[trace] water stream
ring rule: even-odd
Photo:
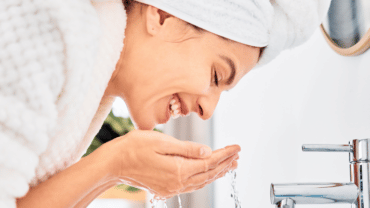
[[[160,200],[153,197],[150,201],[151,206],[149,207],[154,208],[158,208],[159,202],[162,201],[163,201],[164,205],[163,203],[163,208],[167,208],[166,200]],[[179,208],[182,208],[181,200],[180,195],[177,195],[178,198]]]
[[[236,172],[234,169],[233,171],[229,171],[228,174],[231,180],[231,196],[234,200],[235,204],[235,208],[241,208],[241,203],[238,197],[238,192],[236,188]],[[157,200],[154,196],[150,201],[151,204],[151,208],[157,208],[159,201],[163,201],[158,199]],[[182,205],[180,195],[177,195],[178,198],[179,208],[182,208]],[[167,208],[166,200],[162,200],[164,201],[164,203],[163,207],[166,208]]]
[[[159,201],[160,200],[158,200],[153,197],[150,201],[151,207],[152,208],[156,208]]]
[[[177,195],[178,197],[179,208],[182,208],[181,200],[180,195]]]
[[[235,204],[235,208],[241,208],[241,203],[238,197],[238,192],[236,188],[236,172],[234,169],[233,171],[229,171],[228,174],[230,175],[231,179],[231,186],[232,190],[231,191],[231,196],[234,200]]]

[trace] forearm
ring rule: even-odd
[[[47,208],[51,207],[58,208],[73,207],[85,198],[90,198],[92,192],[94,195],[98,195],[104,191],[102,187],[115,181],[115,177],[111,174],[110,165],[104,158],[100,158],[95,154],[91,154],[70,167],[52,177],[46,181],[30,189],[28,193],[23,197],[17,200],[17,207],[22,208],[26,207],[31,208],[35,207],[40,208]],[[99,189],[99,193],[95,191]]]
[[[104,184],[100,185],[99,187],[95,189],[87,195],[73,207],[76,208],[84,208],[88,206],[91,202],[103,192],[112,187],[118,184],[120,182],[115,179],[110,181],[109,181]]]
[[[86,137],[90,137],[87,139],[87,140],[97,134],[98,130],[101,128],[102,124],[109,113],[115,97],[104,95],[101,101],[98,109],[95,115],[85,136]],[[114,178],[114,179],[109,180],[104,183],[100,184],[99,186],[92,190],[82,199],[75,205],[74,204],[74,208],[82,208],[86,207],[98,196],[103,192],[108,189],[120,183],[119,179]]]

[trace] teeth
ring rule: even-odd
[[[171,110],[171,116],[175,119],[179,117],[180,115],[180,111],[178,110]]]
[[[174,98],[172,98],[170,102],[171,115],[173,119],[175,119],[179,117],[180,115],[180,103],[177,103],[177,100]]]
[[[177,110],[177,109],[179,106],[180,105],[174,104],[171,106],[171,110]]]

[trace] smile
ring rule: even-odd
[[[177,93],[175,95],[174,93],[170,101],[169,106],[169,110],[172,118],[175,119],[181,116],[183,117],[188,115],[189,113],[189,111],[186,105],[182,100]]]

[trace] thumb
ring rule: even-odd
[[[169,140],[164,140],[162,145],[158,145],[160,146],[160,154],[169,155],[175,155],[182,156],[184,157],[197,159],[197,158],[201,159],[210,157],[212,153],[212,149],[209,147],[205,145],[193,142],[187,141],[181,141],[174,138],[173,138]]]

